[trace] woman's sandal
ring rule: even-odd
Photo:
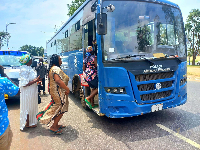
[[[62,125],[58,128],[61,129],[67,127],[63,125]]]
[[[37,126],[38,125],[34,125],[30,126],[24,126],[27,128],[36,128]]]
[[[63,134],[63,132],[59,132],[61,133],[58,132],[62,130],[58,129],[57,131],[54,131],[50,129],[49,128],[50,132],[52,132],[57,135],[59,135]]]
[[[99,106],[97,104],[92,107],[93,108],[95,108]]]
[[[93,108],[90,102],[86,99],[85,98],[85,102],[88,104],[90,109],[92,109]]]

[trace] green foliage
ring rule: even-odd
[[[200,45],[200,33],[199,35],[200,29],[200,10],[198,9],[192,9],[192,10],[189,14],[186,21],[187,23],[186,22],[185,27],[188,37],[188,39],[191,45],[189,51],[188,49],[188,53],[192,54],[193,56],[193,61],[192,63],[194,66],[195,62],[196,56],[200,51],[199,49]]]
[[[1,47],[4,46],[5,43],[6,45],[7,39],[9,40],[10,36],[11,37],[9,33],[4,32],[0,32],[0,49],[1,51]]]
[[[74,13],[86,0],[73,0],[71,3],[73,4],[69,5],[71,4],[67,4],[68,10],[68,14],[67,14],[69,17],[73,15]]]
[[[20,48],[21,51],[26,51],[30,53],[30,54],[34,56],[38,56],[39,53],[39,56],[43,56],[44,52],[44,48],[41,46],[42,47],[37,47],[29,45],[25,45],[21,47]]]
[[[152,40],[151,31],[150,27],[145,25],[146,26],[140,27],[138,27],[137,30],[138,47],[139,50],[143,52],[144,50],[145,52],[145,47],[148,45],[152,45]]]
[[[195,33],[196,33],[200,31],[200,10],[198,9],[192,9],[192,10],[189,14],[186,21],[187,22],[185,26],[187,32],[188,31],[189,33],[193,28]]]

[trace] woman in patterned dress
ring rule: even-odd
[[[98,107],[98,105],[94,105],[94,98],[96,94],[97,96],[98,92],[98,84],[97,67],[97,58],[94,54],[94,51],[92,46],[88,46],[86,50],[86,57],[83,61],[83,75],[85,79],[85,80],[92,89],[90,96],[86,97],[85,102],[86,100],[86,102],[90,107],[90,109],[96,107]]]
[[[26,127],[36,127],[37,122],[36,115],[38,112],[38,95],[37,91],[38,91],[37,87],[37,83],[40,79],[39,78],[40,76],[37,77],[37,75],[35,71],[33,70],[31,66],[32,62],[30,55],[26,54],[20,58],[20,64],[21,62],[22,66],[20,66],[20,71],[19,73],[20,77],[19,81],[20,93],[20,130],[23,130],[25,126]]]
[[[49,73],[48,71],[49,77],[49,86],[50,94],[52,99],[50,103],[40,112],[37,114],[37,118],[41,123],[46,124],[50,127],[50,131],[56,134],[62,134],[62,130],[60,130],[66,126],[60,125],[58,125],[58,123],[62,117],[64,113],[68,111],[68,104],[69,104],[68,100],[69,88],[67,87],[69,79],[69,78],[60,68],[60,67],[62,63],[60,56],[59,56],[55,54],[54,53],[50,59]]]

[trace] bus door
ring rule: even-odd
[[[83,34],[83,59],[85,59],[86,48],[89,46],[92,46],[94,50],[94,54],[92,54],[97,56],[97,51],[96,36],[96,30],[95,19],[90,21],[84,25]],[[84,99],[88,96],[89,96],[91,91],[90,87],[86,86],[83,87],[84,91],[83,95]],[[98,95],[96,95],[94,99],[95,104],[98,104]],[[82,101],[82,104],[84,108],[88,108],[86,107],[85,105],[84,107],[85,103],[86,102]]]

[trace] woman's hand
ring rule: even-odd
[[[69,89],[61,79],[59,75],[55,74],[54,75],[54,79],[57,84],[58,85],[62,88],[66,90],[65,93],[67,96],[70,92],[70,90]]]
[[[70,91],[68,87],[67,88],[65,92],[66,96],[67,95],[71,92]]]
[[[38,78],[40,78],[40,74],[38,77],[31,81],[26,85],[23,87],[26,87],[38,82],[38,81],[42,80]]]
[[[41,85],[42,83],[42,81],[38,81],[37,84],[37,85]]]

